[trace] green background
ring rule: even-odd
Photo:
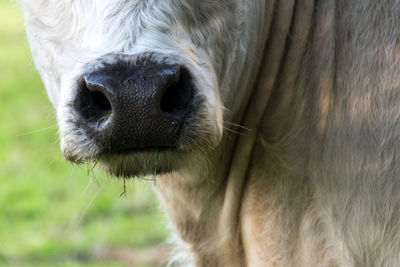
[[[54,111],[48,100],[31,58],[23,26],[22,7],[14,2],[0,0],[0,266],[162,266],[168,256],[165,246],[161,244],[168,234],[165,215],[160,210],[151,188],[151,182],[136,179],[127,183],[127,196],[119,198],[123,188],[122,180],[106,176],[96,170],[90,172],[90,165],[76,166],[68,163],[60,152]]]

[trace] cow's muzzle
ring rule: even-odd
[[[192,109],[193,95],[193,88],[189,72],[183,67],[179,65],[170,65],[150,64],[140,65],[115,65],[93,71],[84,75],[79,85],[76,97],[73,103],[73,107],[79,116],[79,127],[83,128],[87,134],[97,145],[102,153],[139,151],[143,150],[172,148],[176,147],[185,119]]]

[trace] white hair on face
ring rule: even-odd
[[[187,182],[199,183],[210,175],[209,151],[218,151],[225,120],[230,121],[241,117],[255,79],[262,50],[265,31],[263,27],[264,1],[212,0],[130,0],[97,1],[93,0],[24,0],[27,33],[35,63],[40,73],[51,101],[57,111],[57,116],[60,132],[60,145],[66,157],[76,163],[97,158],[100,149],[77,124],[77,115],[72,107],[82,75],[89,70],[98,69],[107,64],[123,61],[133,63],[144,55],[157,62],[169,62],[181,64],[191,73],[195,89],[196,113],[185,121],[186,136],[180,136],[179,147],[184,153],[180,154],[171,152],[160,154],[160,160],[166,165],[172,165],[180,171],[170,175]],[[138,169],[146,171],[154,168],[153,153],[141,153],[136,155],[102,157],[106,171],[119,175],[134,172]],[[174,258],[180,262],[184,262],[187,256]],[[190,246],[183,242],[183,247],[192,250]],[[192,262],[190,256],[188,262]]]
[[[104,60],[105,55],[123,55],[127,57],[151,52],[177,59],[188,67],[194,78],[195,85],[202,88],[197,92],[206,100],[202,117],[204,131],[213,134],[202,139],[212,140],[214,146],[220,140],[222,131],[222,106],[220,98],[221,82],[229,56],[226,52],[231,49],[232,30],[229,25],[233,25],[224,13],[231,15],[235,1],[206,1],[199,3],[191,1],[55,1],[31,0],[25,2],[27,29],[35,62],[45,84],[51,101],[56,108],[60,129],[61,147],[68,158],[80,160],[94,156],[99,149],[94,144],[85,138],[85,134],[73,124],[76,120],[70,106],[76,92],[77,82],[88,64],[100,58]],[[112,56],[109,61],[116,60]]]
[[[239,37],[248,38],[248,32],[238,32],[238,26],[244,18],[240,17],[240,12],[247,12],[245,7],[238,8],[235,0],[209,0],[200,2],[183,0],[159,1],[79,1],[25,0],[26,26],[34,60],[41,75],[51,101],[56,108],[60,132],[61,147],[67,158],[78,162],[95,157],[99,150],[93,142],[87,139],[84,132],[76,126],[77,117],[70,106],[76,95],[78,81],[90,63],[107,60],[112,63],[119,55],[127,58],[151,52],[163,58],[168,57],[185,65],[191,73],[197,89],[196,93],[202,96],[205,101],[201,106],[199,118],[191,121],[196,124],[197,138],[205,142],[197,147],[214,147],[222,137],[223,116],[228,117],[235,115],[235,109],[241,109],[239,105],[231,106],[228,102],[234,102],[246,96],[246,92],[232,90],[240,82],[246,81],[249,77],[244,77],[240,70],[246,61],[251,62],[242,51],[243,44]],[[182,140],[185,144],[194,140]],[[226,109],[232,112],[223,114]]]

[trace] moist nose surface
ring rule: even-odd
[[[172,147],[176,146],[181,127],[188,112],[193,95],[189,76],[186,70],[178,65],[148,65],[144,66],[133,66],[104,69],[89,73],[84,76],[84,80],[78,91],[74,106],[81,116],[83,127],[87,132],[105,152],[121,151],[127,149],[138,149],[162,147]]]

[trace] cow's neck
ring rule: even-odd
[[[244,62],[244,69],[250,69],[248,76],[241,78],[238,86],[241,91],[252,93],[245,96],[247,105],[233,104],[239,106],[237,113],[232,120],[237,121],[243,126],[251,130],[238,137],[225,135],[219,147],[208,156],[213,170],[206,178],[202,177],[205,170],[200,168],[196,169],[197,165],[191,166],[187,169],[171,175],[164,176],[157,180],[157,192],[161,201],[166,209],[174,228],[192,255],[194,262],[199,266],[244,266],[244,252],[240,232],[240,215],[247,174],[258,133],[259,125],[280,68],[280,62],[284,56],[287,37],[293,17],[293,12],[295,7],[294,0],[280,2],[268,1],[264,4],[265,12],[262,17],[267,19],[263,21],[264,29],[260,31],[263,36],[257,36],[258,63],[251,60]],[[250,82],[255,81],[258,76],[257,83]]]
[[[264,114],[262,126],[253,154],[258,160],[251,168],[242,210],[243,233],[247,262],[251,266],[400,266],[399,252],[400,248],[399,236],[400,215],[399,180],[400,174],[398,142],[399,134],[400,103],[399,6],[399,2],[364,0],[344,1],[328,0],[324,1],[298,1],[296,9],[301,8],[306,15],[300,21],[294,22],[285,54],[271,100]]]

